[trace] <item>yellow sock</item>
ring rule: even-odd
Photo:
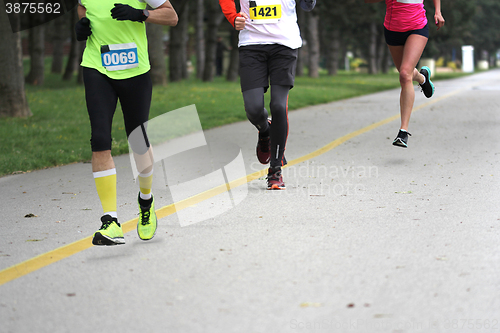
[[[140,197],[145,200],[149,200],[151,197],[151,192],[153,180],[153,171],[152,169],[149,173],[145,174],[139,174],[138,177],[139,184],[140,190]]]
[[[93,173],[97,191],[100,199],[104,214],[105,215],[107,214],[113,217],[117,218],[117,205],[116,182],[116,169],[114,168],[108,170],[96,172]]]

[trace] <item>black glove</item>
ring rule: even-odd
[[[90,26],[90,21],[88,18],[84,17],[78,21],[75,26],[75,30],[77,38],[78,41],[82,41],[87,40],[87,39],[92,33]]]
[[[127,20],[139,22],[144,22],[147,18],[143,10],[134,8],[128,5],[115,3],[115,7],[111,10],[112,18],[121,21]]]
[[[300,0],[300,5],[303,10],[308,12],[313,10],[316,4],[316,0]]]

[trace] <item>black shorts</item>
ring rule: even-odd
[[[152,83],[149,72],[132,78],[120,80],[112,79],[96,70],[91,68],[83,67],[83,76],[85,88],[86,101],[91,127],[91,143],[92,151],[102,151],[111,149],[112,138],[111,133],[113,117],[116,109],[118,99],[120,100],[127,137],[136,129],[148,121],[152,92]],[[145,153],[138,151],[133,148],[136,153]],[[142,131],[145,133],[144,126]]]
[[[391,31],[384,27],[384,32],[386,43],[391,46],[401,46],[405,45],[407,39],[410,35],[415,34],[421,35],[427,38],[429,38],[429,30],[428,23],[424,28],[415,30],[412,30],[404,32],[399,32]]]
[[[293,87],[298,53],[298,49],[294,49],[278,44],[265,44],[263,45],[253,45],[243,46],[239,48],[239,72],[242,92],[252,89],[263,87],[266,92],[269,85],[269,80],[271,85],[281,85]]]

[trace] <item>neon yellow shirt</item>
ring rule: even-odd
[[[81,5],[86,8],[86,16],[90,21],[90,25],[92,33],[87,40],[85,49],[82,60],[81,66],[86,67],[93,68],[113,79],[125,79],[137,76],[148,72],[150,69],[145,23],[135,22],[127,20],[121,21],[116,20],[111,17],[111,10],[117,2],[116,0],[80,0]],[[129,5],[138,9],[146,9],[146,3],[139,2],[138,0],[120,0],[120,3]]]

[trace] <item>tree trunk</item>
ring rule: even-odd
[[[37,14],[29,15],[30,24],[34,25],[29,31],[29,43],[30,65],[30,69],[29,73],[26,78],[26,83],[34,85],[42,85],[44,80],[44,64],[45,42],[45,25],[41,24],[43,19],[43,15]]]
[[[70,27],[72,27],[70,52],[68,58],[64,74],[63,75],[63,80],[67,81],[72,79],[74,73],[77,68],[78,64],[79,54],[79,43],[76,38],[76,35],[74,29],[75,24],[78,20],[78,16],[76,8],[75,8],[70,11],[68,16],[70,21]]]
[[[303,40],[303,45],[300,49],[299,47],[296,69],[296,76],[303,76],[304,72],[304,64],[306,63],[307,57],[307,40],[304,38],[305,36],[304,32],[306,31],[305,14],[306,13],[302,10],[298,9],[297,12],[297,19],[299,27],[301,32],[301,36]]]
[[[311,13],[306,13],[308,21],[307,26],[307,36],[309,56],[308,63],[309,73],[309,77],[315,78],[319,77],[319,69],[320,51],[319,34],[318,29],[319,17]]]
[[[206,35],[206,59],[204,68],[203,81],[208,82],[213,81],[215,74],[215,66],[216,50],[218,29],[224,17],[220,9],[219,5],[218,0],[208,0],[207,9],[208,21]]]
[[[230,37],[230,44],[231,48],[230,55],[230,60],[227,72],[226,80],[232,82],[237,80],[239,75],[239,49],[238,51],[239,32],[237,31],[231,26]]]
[[[376,74],[378,73],[377,62],[377,57],[378,53],[377,52],[378,48],[377,27],[377,23],[371,21],[370,26],[370,36],[368,48],[368,69],[370,74]]]
[[[185,3],[179,5],[176,9],[179,17],[179,23],[175,27],[171,27],[170,30],[169,57],[169,78],[171,82],[181,81],[187,71],[186,54],[187,30],[185,26],[188,22],[187,17],[188,14],[187,1],[183,2]]]
[[[196,17],[196,21],[195,26],[196,32],[196,76],[198,79],[202,79],[204,70],[205,56],[205,52],[204,29],[204,0],[197,0]]]
[[[9,14],[13,24],[17,29],[13,29],[9,23],[9,19],[4,10],[0,10],[0,64],[2,64],[0,67],[0,117],[27,117],[32,115],[26,99],[24,84],[24,76],[22,62],[21,32],[12,33],[19,30],[19,15],[13,14]]]
[[[77,78],[77,83],[79,84],[83,84],[83,67],[81,66],[80,65],[82,61],[83,54],[86,46],[86,41],[80,41],[82,42],[78,42],[78,50],[79,58],[78,56],[77,71],[78,71]]]
[[[188,54],[189,34],[189,6],[190,5],[186,4],[183,14],[179,18],[179,24],[182,30],[181,34],[183,37],[181,52],[182,62],[183,66],[182,67],[182,79],[188,79],[189,77],[188,62],[189,58]]]
[[[331,29],[329,29],[327,34],[328,38],[327,37],[328,43],[328,52],[327,56],[328,62],[327,64],[328,74],[333,76],[337,74],[338,70],[339,55],[340,45],[340,30],[338,26],[336,26]]]
[[[378,67],[382,73],[387,74],[389,70],[389,62],[391,57],[386,43],[383,31],[383,27],[381,25],[379,29],[378,50]]]
[[[63,70],[64,48],[65,34],[62,33],[66,27],[65,25],[65,21],[64,17],[59,17],[54,20],[54,26],[53,28],[55,33],[53,34],[52,43],[53,48],[51,69],[51,73],[61,74]]]
[[[167,79],[165,57],[165,47],[163,41],[163,26],[155,24],[146,23],[147,36],[148,40],[148,47],[149,59],[151,67],[150,73],[153,85],[167,85]]]

